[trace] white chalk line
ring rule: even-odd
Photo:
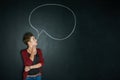
[[[37,39],[39,39],[39,37],[42,33],[43,32],[48,36],[53,39],[56,40],[64,40],[68,38],[72,35],[75,30],[76,26],[76,20],[77,22],[76,17],[76,16],[72,9],[69,8],[69,7],[59,4],[42,4],[44,5],[40,5],[36,7],[30,12],[29,17],[29,23],[30,25],[37,33],[38,34]],[[57,6],[63,7],[67,9],[73,14],[74,20],[74,26],[71,32],[70,31],[70,35],[69,33],[66,37],[62,38],[56,38],[50,35],[47,31],[43,29],[39,32],[39,30],[32,25],[31,20],[31,16],[33,12],[37,9],[41,7],[50,6],[50,5],[54,6],[52,5]]]

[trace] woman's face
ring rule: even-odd
[[[33,36],[31,37],[30,38],[29,44],[32,46],[36,46],[37,44],[37,39]]]

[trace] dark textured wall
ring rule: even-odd
[[[26,48],[22,41],[23,34],[28,31],[33,32],[37,37],[37,35],[36,31],[31,28],[29,24],[28,19],[30,13],[32,9],[39,5],[49,3],[53,3],[62,4],[69,7],[70,8],[75,12],[77,20],[76,28],[74,32],[69,38],[62,41],[52,40],[54,39],[49,38],[46,34],[42,33],[39,38],[38,43],[38,47],[42,49],[43,54],[45,61],[45,63],[43,69],[43,80],[119,80],[120,78],[120,52],[119,48],[120,40],[119,36],[120,32],[119,33],[120,21],[120,16],[119,3],[111,1],[98,0],[94,1],[80,0],[29,0],[9,0],[5,1],[5,0],[0,3],[0,74],[1,80],[22,80],[22,74],[23,66],[21,57],[20,52],[20,50]],[[66,17],[71,15],[70,14],[63,16],[59,13],[58,14],[52,16],[51,19],[43,21],[43,19],[40,19],[43,22],[39,23],[38,24],[39,25],[43,23],[44,27],[43,28],[45,29],[55,37],[59,37],[59,38],[63,37],[70,32],[73,25],[72,17]],[[39,17],[37,17],[32,19],[34,26],[36,23],[37,25],[36,20],[39,22]],[[43,16],[47,15],[52,11],[48,11],[48,13],[43,12]],[[58,19],[61,18],[59,24],[59,20],[55,23],[54,24],[54,19]],[[62,19],[66,21],[62,22]],[[40,29],[39,26],[38,29]],[[55,11],[54,9],[53,12]],[[51,27],[48,26],[50,25]]]

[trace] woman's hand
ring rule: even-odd
[[[25,72],[31,71],[29,70],[31,69],[30,66],[25,66],[25,70],[24,68]]]
[[[32,47],[31,51],[31,55],[36,55],[37,52],[36,47]]]

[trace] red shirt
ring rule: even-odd
[[[23,60],[24,66],[30,66],[34,63],[33,62],[29,57],[28,54],[27,49],[25,49],[21,51],[22,56]],[[43,67],[44,61],[42,54],[42,51],[38,48],[37,47],[37,52],[39,56],[39,61],[42,65]],[[28,72],[24,71],[23,74],[23,80],[25,80],[28,74]],[[42,70],[43,69],[39,68],[40,72],[42,72]]]

